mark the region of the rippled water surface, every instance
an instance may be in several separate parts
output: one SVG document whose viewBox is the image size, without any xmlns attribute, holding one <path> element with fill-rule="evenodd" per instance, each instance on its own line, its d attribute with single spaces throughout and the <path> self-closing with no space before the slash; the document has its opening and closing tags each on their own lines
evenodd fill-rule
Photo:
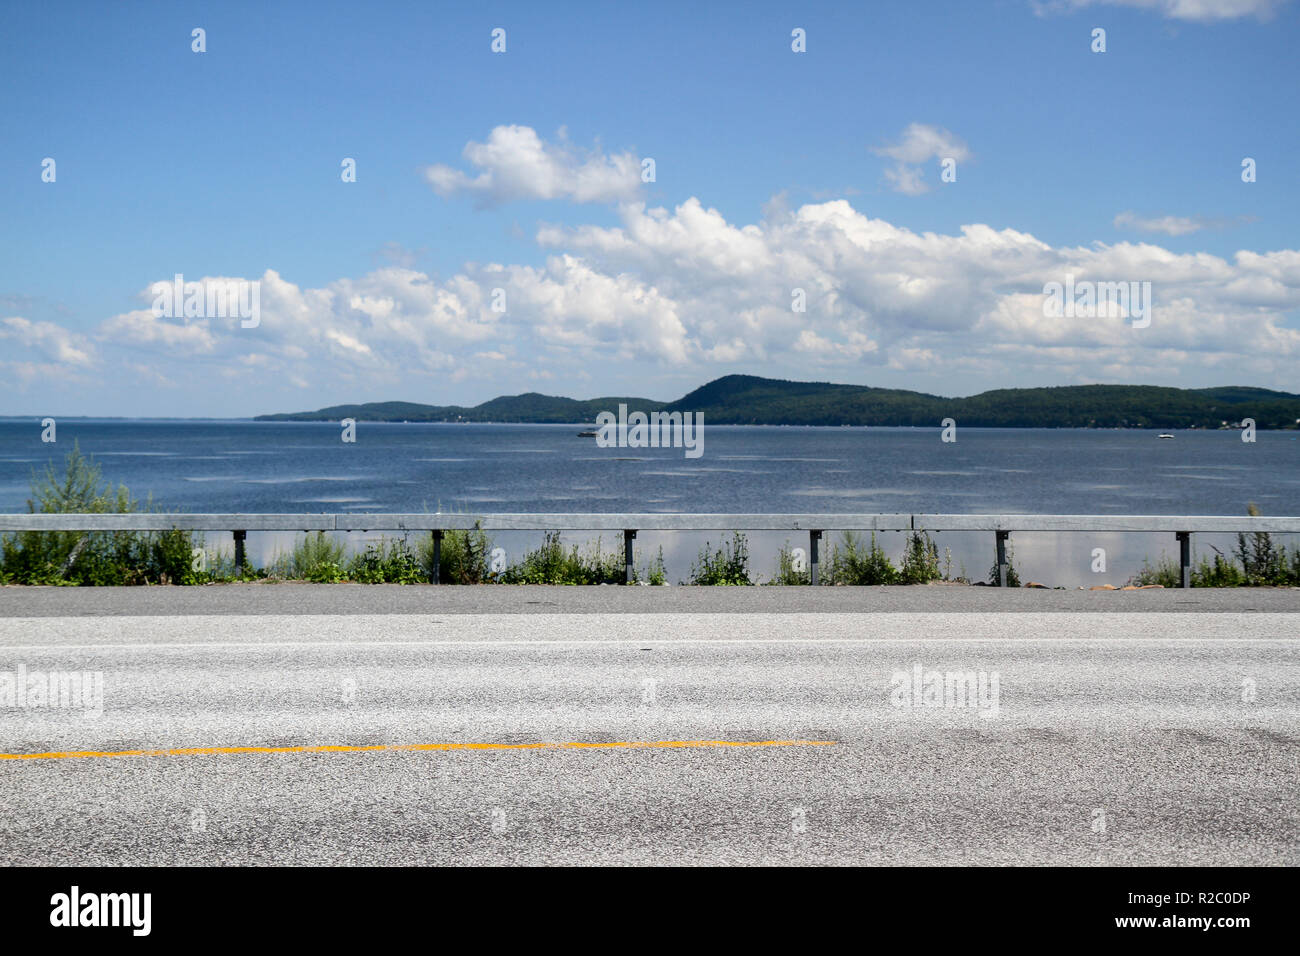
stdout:
<svg viewBox="0 0 1300 956">
<path fill-rule="evenodd" d="M 1260 432 L 1255 444 L 1242 443 L 1239 432 L 1178 432 L 1172 442 L 1147 431 L 959 429 L 956 443 L 942 443 L 938 429 L 705 426 L 703 456 L 690 460 L 681 449 L 602 449 L 571 425 L 359 424 L 356 444 L 344 444 L 338 424 L 79 420 L 59 421 L 56 445 L 43 444 L 38 421 L 0 421 L 0 511 L 25 511 L 31 472 L 61 458 L 74 441 L 98 459 L 106 477 L 173 510 L 200 512 L 380 512 L 436 510 L 474 512 L 885 512 L 1151 514 L 1242 514 L 1252 500 L 1267 514 L 1300 514 L 1300 432 Z M 1020 540 L 1021 555 L 1034 550 L 1048 575 L 1070 578 L 1053 583 L 1090 583 L 1087 542 L 1042 535 Z M 1134 550 L 1129 541 L 1115 543 L 1122 570 L 1130 573 L 1141 554 L 1159 550 L 1146 544 Z M 951 534 L 953 550 L 970 556 L 972 574 L 986 548 Z"/>
</svg>

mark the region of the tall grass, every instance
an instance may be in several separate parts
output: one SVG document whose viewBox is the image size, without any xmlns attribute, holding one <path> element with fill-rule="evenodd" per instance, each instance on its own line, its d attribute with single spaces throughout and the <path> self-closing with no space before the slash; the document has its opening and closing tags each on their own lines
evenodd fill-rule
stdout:
<svg viewBox="0 0 1300 956">
<path fill-rule="evenodd" d="M 778 568 L 776 573 L 768 583 L 772 585 L 791 586 L 808 585 L 811 581 L 810 571 L 806 561 L 796 562 L 793 550 L 787 540 L 778 553 Z M 800 569 L 799 564 L 804 565 Z"/>
<path fill-rule="evenodd" d="M 909 533 L 899 576 L 899 584 L 922 584 L 942 579 L 944 575 L 939 566 L 938 548 L 925 531 Z"/>
<path fill-rule="evenodd" d="M 621 557 L 616 553 L 604 554 L 599 540 L 594 550 L 585 557 L 580 555 L 576 544 L 566 549 L 558 531 L 546 532 L 542 545 L 533 551 L 526 552 L 521 562 L 507 567 L 502 578 L 504 584 L 539 584 L 562 585 L 622 583 L 624 574 Z"/>
<path fill-rule="evenodd" d="M 377 584 L 384 583 L 407 584 L 427 583 L 429 579 L 416 556 L 412 554 L 405 540 L 401 538 L 384 539 L 368 545 L 365 551 L 353 557 L 347 568 L 348 580 L 363 584 Z"/>
<path fill-rule="evenodd" d="M 497 576 L 490 569 L 490 557 L 493 546 L 492 541 L 476 521 L 474 529 L 444 531 L 441 543 L 439 567 L 439 583 L 468 585 L 492 582 Z M 426 580 L 433 580 L 433 535 L 422 536 L 417 548 L 418 559 Z"/>
<path fill-rule="evenodd" d="M 208 573 L 194 567 L 195 536 L 186 530 L 146 532 L 24 531 L 0 538 L 0 583 L 47 585 L 104 585 L 195 584 L 209 579 Z M 120 514 L 155 511 L 151 498 L 142 504 L 131 497 L 127 487 L 104 482 L 100 466 L 75 443 L 66 456 L 62 476 L 48 463 L 43 474 L 32 473 L 32 496 L 27 502 L 28 513 L 52 514 L 65 513 Z"/>
<path fill-rule="evenodd" d="M 323 530 L 308 534 L 296 544 L 288 555 L 277 557 L 266 570 L 270 576 L 287 579 L 302 580 L 318 583 L 332 583 L 344 580 L 345 548 L 342 542 L 336 541 Z"/>
<path fill-rule="evenodd" d="M 1300 546 L 1290 549 L 1274 542 L 1268 532 L 1254 532 L 1248 535 L 1240 532 L 1237 536 L 1237 545 L 1232 555 L 1227 555 L 1211 544 L 1212 558 L 1202 555 L 1199 561 L 1194 561 L 1190 570 L 1191 587 L 1219 587 L 1300 586 Z M 1145 558 L 1141 570 L 1127 582 L 1136 585 L 1160 585 L 1173 588 L 1181 587 L 1181 569 L 1177 560 L 1170 556 L 1163 556 L 1153 564 Z M 1248 503 L 1248 516 L 1257 517 L 1261 514 L 1255 503 Z"/>
<path fill-rule="evenodd" d="M 526 552 L 522 561 L 507 568 L 501 577 L 502 583 L 513 584 L 586 585 L 621 584 L 625 582 L 626 572 L 623 553 L 616 548 L 608 552 L 604 550 L 602 537 L 589 545 L 586 553 L 580 553 L 577 544 L 565 548 L 559 531 L 546 532 L 543 544 L 533 551 Z M 659 585 L 666 583 L 661 548 L 657 557 L 647 565 L 633 566 L 633 582 Z"/>
<path fill-rule="evenodd" d="M 476 522 L 475 529 L 443 531 L 439 554 L 438 583 L 467 585 L 492 583 L 578 585 L 623 583 L 625 572 L 621 551 L 605 552 L 600 538 L 583 554 L 576 545 L 565 547 L 558 532 L 547 532 L 541 547 L 525 553 L 521 561 L 493 571 L 493 541 Z M 298 542 L 289 554 L 278 557 L 267 570 L 272 577 L 321 583 L 349 582 L 367 584 L 390 583 L 411 584 L 432 582 L 434 573 L 434 538 L 423 534 L 413 550 L 404 538 L 382 538 L 349 560 L 345 559 L 345 547 L 322 532 L 314 532 Z M 634 583 L 665 584 L 662 549 L 653 561 L 634 568 Z"/>
<path fill-rule="evenodd" d="M 754 583 L 750 578 L 748 564 L 748 543 L 746 537 L 738 532 L 734 532 L 731 541 L 725 541 L 716 550 L 707 541 L 691 569 L 689 583 L 695 585 L 748 586 Z"/>
<path fill-rule="evenodd" d="M 1014 563 L 1014 546 L 1009 540 L 1006 546 L 1007 576 L 1007 587 L 1020 587 L 1021 583 L 1019 575 Z M 995 551 L 993 563 L 988 573 L 988 584 L 992 586 L 1000 586 L 999 567 Z"/>
<path fill-rule="evenodd" d="M 822 569 L 819 582 L 827 585 L 868 586 L 903 584 L 921 584 L 937 580 L 950 580 L 951 553 L 946 556 L 946 570 L 941 570 L 938 549 L 925 531 L 909 533 L 899 565 L 894 563 L 879 542 L 874 531 L 868 539 L 858 532 L 846 531 L 830 549 L 827 561 Z M 769 583 L 775 584 L 796 585 L 811 583 L 809 569 L 797 570 L 788 542 L 779 552 L 777 573 Z"/>
<path fill-rule="evenodd" d="M 829 584 L 861 586 L 889 585 L 899 583 L 899 572 L 878 542 L 873 531 L 868 542 L 858 533 L 850 531 L 842 534 L 840 542 L 832 549 L 827 576 Z"/>
<path fill-rule="evenodd" d="M 381 539 L 348 560 L 344 544 L 323 532 L 311 533 L 262 571 L 246 565 L 237 576 L 229 556 L 216 556 L 206 568 L 194 556 L 204 543 L 201 535 L 176 529 L 158 532 L 22 531 L 0 537 L 0 583 L 62 585 L 194 584 L 265 577 L 321 582 L 420 583 L 433 580 L 433 536 L 424 534 L 412 550 L 405 539 Z M 605 552 L 601 538 L 581 553 L 577 545 L 564 546 L 559 532 L 548 532 L 539 548 L 526 552 L 519 563 L 492 570 L 493 539 L 477 523 L 473 529 L 443 532 L 438 576 L 440 583 L 623 584 L 625 572 L 621 548 Z M 925 532 L 909 533 L 900 561 L 896 566 L 872 534 L 869 540 L 847 531 L 831 549 L 823 578 L 826 584 L 853 585 L 912 584 L 951 579 L 951 553 L 941 570 L 938 548 Z M 104 480 L 100 466 L 74 443 L 59 474 L 52 463 L 32 476 L 28 513 L 124 514 L 156 511 L 151 498 L 139 503 L 125 487 Z M 1300 586 L 1300 546 L 1289 549 L 1264 532 L 1238 533 L 1236 548 L 1228 555 L 1211 546 L 1213 557 L 1202 556 L 1190 572 L 1194 587 Z M 716 548 L 707 542 L 692 566 L 689 583 L 708 586 L 752 584 L 747 537 L 738 532 Z M 1178 587 L 1181 572 L 1175 559 L 1163 557 L 1153 564 L 1147 561 L 1129 583 Z M 781 549 L 774 584 L 808 584 L 808 567 L 797 569 L 788 543 Z M 657 557 L 634 567 L 635 583 L 665 584 L 663 554 L 660 548 Z M 1008 584 L 1020 586 L 1012 549 L 1008 546 Z M 996 563 L 989 571 L 989 582 L 998 584 Z M 1260 511 L 1252 502 L 1247 513 L 1257 517 Z"/>
</svg>

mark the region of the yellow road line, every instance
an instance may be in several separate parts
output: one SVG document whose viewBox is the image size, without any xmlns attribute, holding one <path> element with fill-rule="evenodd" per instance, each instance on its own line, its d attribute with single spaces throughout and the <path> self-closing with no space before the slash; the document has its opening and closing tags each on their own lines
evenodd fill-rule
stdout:
<svg viewBox="0 0 1300 956">
<path fill-rule="evenodd" d="M 462 743 L 292 746 L 286 747 L 221 747 L 114 751 L 76 751 L 23 754 L 0 753 L 0 760 L 39 760 L 142 756 L 176 756 L 295 753 L 332 753 L 378 751 L 532 750 L 717 748 L 740 747 L 824 746 L 836 745 L 837 741 L 805 740 L 733 741 L 725 740 L 669 740 L 665 741 L 560 742 L 543 742 L 516 744 L 496 743 Z"/>
</svg>

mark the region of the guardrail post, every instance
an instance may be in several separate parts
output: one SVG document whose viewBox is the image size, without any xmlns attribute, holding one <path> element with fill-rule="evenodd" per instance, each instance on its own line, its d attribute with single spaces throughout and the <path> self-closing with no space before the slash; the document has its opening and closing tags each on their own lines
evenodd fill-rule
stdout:
<svg viewBox="0 0 1300 956">
<path fill-rule="evenodd" d="M 243 530 L 234 530 L 233 533 L 235 545 L 235 572 L 237 576 L 243 573 L 245 562 L 245 543 L 247 531 Z"/>
<path fill-rule="evenodd" d="M 440 568 L 441 550 L 443 535 L 443 530 L 432 530 L 432 584 L 440 584 Z"/>
<path fill-rule="evenodd" d="M 1008 584 L 1008 566 L 1006 552 L 1006 542 L 1009 536 L 1009 531 L 999 530 L 995 532 L 996 538 L 996 557 L 998 572 L 999 587 L 1006 588 Z"/>
<path fill-rule="evenodd" d="M 1183 531 L 1175 533 L 1179 543 L 1180 559 L 1180 588 L 1187 589 L 1191 587 L 1191 565 L 1190 532 Z"/>
<path fill-rule="evenodd" d="M 819 543 L 823 532 L 820 530 L 809 530 L 809 537 L 810 546 L 809 551 L 810 585 L 819 585 Z"/>
<path fill-rule="evenodd" d="M 624 539 L 625 583 L 632 584 L 634 579 L 634 554 L 633 541 L 637 534 L 636 530 L 626 529 L 623 531 Z"/>
</svg>

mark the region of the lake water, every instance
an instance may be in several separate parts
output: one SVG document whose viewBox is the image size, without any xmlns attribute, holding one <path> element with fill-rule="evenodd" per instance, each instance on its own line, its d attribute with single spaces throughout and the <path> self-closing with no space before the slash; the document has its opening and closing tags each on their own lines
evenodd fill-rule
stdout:
<svg viewBox="0 0 1300 956">
<path fill-rule="evenodd" d="M 1171 442 L 1150 431 L 1019 429 L 959 429 L 957 442 L 941 443 L 939 429 L 706 426 L 702 457 L 687 459 L 682 449 L 600 448 L 573 425 L 358 424 L 355 444 L 342 443 L 339 424 L 230 421 L 155 421 L 61 420 L 55 444 L 43 444 L 37 420 L 0 420 L 0 511 L 25 511 L 32 471 L 61 460 L 74 441 L 101 463 L 106 478 L 171 510 L 198 512 L 565 512 L 888 512 L 1143 514 L 1243 514 L 1251 500 L 1266 514 L 1300 514 L 1300 432 L 1259 432 L 1255 443 L 1243 443 L 1238 431 L 1179 431 Z M 1175 550 L 1171 535 L 1038 535 L 1015 535 L 1016 559 L 1023 578 L 1070 586 L 1123 582 L 1146 556 Z M 947 532 L 939 539 L 954 552 L 953 570 L 982 577 L 993 558 L 989 536 Z M 638 547 L 664 547 L 672 581 L 684 576 L 705 535 L 642 535 Z M 775 567 L 775 552 L 786 536 L 750 535 L 755 570 L 765 575 Z M 253 557 L 287 545 L 293 536 L 250 535 Z M 1107 547 L 1107 573 L 1091 572 L 1094 547 Z M 516 553 L 534 541 L 516 534 L 501 543 Z M 1232 540 L 1198 535 L 1198 549 Z M 886 536 L 886 548 L 901 550 L 901 536 Z"/>
</svg>

